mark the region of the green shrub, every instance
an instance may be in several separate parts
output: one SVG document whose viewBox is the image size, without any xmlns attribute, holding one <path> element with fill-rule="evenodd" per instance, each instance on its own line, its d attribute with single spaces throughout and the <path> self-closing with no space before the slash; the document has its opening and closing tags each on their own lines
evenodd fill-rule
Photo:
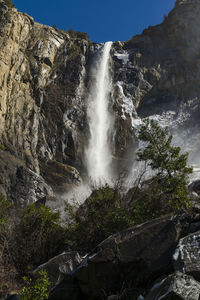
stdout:
<svg viewBox="0 0 200 300">
<path fill-rule="evenodd" d="M 147 191 L 143 205 L 148 206 L 153 208 L 160 203 L 161 208 L 166 206 L 165 201 L 174 210 L 178 210 L 182 208 L 186 208 L 190 206 L 190 199 L 188 193 L 188 177 L 191 172 L 192 174 L 192 168 L 187 166 L 188 153 L 181 153 L 180 147 L 172 146 L 172 136 L 169 135 L 168 128 L 161 128 L 155 121 L 147 119 L 141 127 L 140 126 L 138 137 L 146 146 L 142 148 L 137 152 L 138 160 L 145 162 L 145 164 L 153 170 L 155 175 L 150 179 L 149 189 L 145 190 Z M 150 204 L 154 202 L 154 205 Z"/>
<path fill-rule="evenodd" d="M 82 39 L 89 40 L 89 37 L 87 33 L 86 32 L 82 32 L 78 31 L 76 32 L 76 36 L 78 39 Z"/>
<path fill-rule="evenodd" d="M 0 150 L 5 151 L 5 146 L 2 144 L 0 144 Z"/>
<path fill-rule="evenodd" d="M 74 31 L 71 27 L 70 29 L 69 27 L 68 32 L 70 36 L 70 38 L 75 39 L 82 39 L 89 40 L 89 37 L 87 33 L 86 32 Z"/>
<path fill-rule="evenodd" d="M 6 199 L 5 198 L 3 194 L 0 194 L 0 229 L 1 231 L 1 227 L 7 223 L 9 218 L 10 211 L 13 206 L 11 202 Z"/>
<path fill-rule="evenodd" d="M 129 201 L 129 208 L 131 212 L 131 214 L 136 224 L 142 223 L 148 221 L 166 214 L 171 212 L 172 210 L 171 206 L 169 204 L 169 196 L 167 199 L 167 195 L 163 195 L 160 187 L 160 183 L 155 181 L 155 177 L 153 180 L 149 180 L 141 183 L 140 187 L 136 187 L 131 191 L 129 191 L 129 197 L 127 198 L 131 198 L 131 201 Z"/>
<path fill-rule="evenodd" d="M 69 27 L 68 32 L 71 38 L 75 38 L 76 37 L 76 33 L 71 27 L 70 29 Z"/>
<path fill-rule="evenodd" d="M 5 195 L 0 194 L 0 294 L 5 294 L 9 291 L 18 289 L 19 284 L 18 281 L 17 271 L 13 265 L 13 257 L 11 251 L 10 252 L 12 241 L 13 223 L 14 221 L 13 206 L 10 201 L 7 200 L 4 196 Z"/>
<path fill-rule="evenodd" d="M 117 232 L 129 227 L 134 224 L 133 220 L 126 207 L 123 206 L 123 202 L 118 192 L 107 186 L 107 185 L 93 192 L 91 196 L 87 199 L 85 204 L 84 204 L 78 209 L 72 205 L 66 202 L 66 211 L 71 216 L 72 222 L 68 226 L 67 231 L 68 239 L 74 243 L 73 248 L 85 251 L 89 251 L 99 243 L 110 235 Z"/>
<path fill-rule="evenodd" d="M 32 278 L 24 277 L 25 283 L 26 281 L 26 286 L 21 290 L 20 295 L 21 296 L 20 299 L 25 300 L 43 300 L 48 299 L 48 287 L 50 284 L 50 282 L 48 280 L 47 274 L 45 270 L 41 270 L 40 273 L 39 271 L 40 277 L 34 280 Z"/>
<path fill-rule="evenodd" d="M 15 244 L 13 248 L 13 255 L 15 264 L 19 272 L 23 273 L 27 271 L 27 268 L 31 269 L 45 262 L 55 255 L 57 255 L 59 251 L 61 251 L 64 246 L 65 242 L 65 232 L 64 228 L 60 224 L 60 216 L 59 212 L 52 212 L 50 208 L 43 206 L 42 204 L 38 210 L 33 203 L 33 205 L 31 205 L 22 212 L 19 223 L 15 229 Z"/>
</svg>

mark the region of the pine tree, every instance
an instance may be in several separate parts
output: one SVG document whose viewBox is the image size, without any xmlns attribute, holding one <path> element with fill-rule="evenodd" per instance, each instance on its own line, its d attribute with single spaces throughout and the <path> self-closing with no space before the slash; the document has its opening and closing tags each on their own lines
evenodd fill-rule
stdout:
<svg viewBox="0 0 200 300">
<path fill-rule="evenodd" d="M 188 182 L 188 175 L 192 172 L 192 168 L 187 166 L 188 153 L 181 153 L 181 148 L 172 145 L 172 137 L 173 136 L 169 135 L 168 127 L 162 128 L 156 122 L 152 120 L 146 119 L 143 125 L 140 127 L 138 136 L 139 140 L 146 143 L 146 146 L 137 152 L 138 160 L 143 161 L 155 172 L 155 174 L 152 179 L 152 184 L 155 186 L 154 191 L 154 198 L 165 199 L 165 198 L 169 200 L 169 204 L 175 209 L 179 209 L 188 207 L 190 205 L 190 201 L 187 188 Z"/>
</svg>

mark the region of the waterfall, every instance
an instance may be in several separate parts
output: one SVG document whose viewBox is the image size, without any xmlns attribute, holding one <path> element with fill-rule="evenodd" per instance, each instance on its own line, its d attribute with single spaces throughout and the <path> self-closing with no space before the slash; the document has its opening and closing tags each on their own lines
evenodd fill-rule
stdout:
<svg viewBox="0 0 200 300">
<path fill-rule="evenodd" d="M 89 143 L 85 153 L 86 155 L 86 162 L 87 172 L 89 177 L 96 186 L 106 183 L 110 183 L 112 176 L 111 166 L 112 158 L 111 152 L 110 150 L 108 137 L 109 133 L 112 128 L 112 117 L 108 111 L 109 99 L 109 94 L 111 90 L 111 79 L 109 74 L 109 70 L 110 50 L 112 46 L 112 42 L 107 42 L 102 48 L 100 57 L 94 69 L 95 71 L 93 76 L 94 78 L 94 82 L 89 92 L 89 98 L 87 114 L 90 133 Z"/>
</svg>

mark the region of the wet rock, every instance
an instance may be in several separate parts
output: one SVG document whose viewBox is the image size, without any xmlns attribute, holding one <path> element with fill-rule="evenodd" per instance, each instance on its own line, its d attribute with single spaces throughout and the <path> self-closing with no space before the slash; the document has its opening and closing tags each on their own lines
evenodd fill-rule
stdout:
<svg viewBox="0 0 200 300">
<path fill-rule="evenodd" d="M 196 180 L 192 182 L 189 186 L 190 187 L 188 187 L 191 192 L 194 192 L 198 195 L 200 195 L 200 180 Z"/>
<path fill-rule="evenodd" d="M 41 265 L 31 273 L 34 275 L 38 274 L 40 270 L 46 270 L 47 272 L 50 283 L 49 289 L 53 288 L 66 278 L 72 271 L 76 269 L 76 267 L 80 264 L 82 260 L 78 253 L 78 252 L 73 251 L 75 252 L 64 252 L 58 256 L 54 257 L 47 262 Z"/>
<path fill-rule="evenodd" d="M 200 246 L 200 231 L 195 232 L 179 240 L 179 242 L 175 252 L 173 256 L 175 270 L 177 270 L 187 274 L 192 275 L 195 279 L 199 281 L 200 279 L 200 256 L 199 252 Z"/>
<path fill-rule="evenodd" d="M 149 293 L 145 299 L 146 300 L 155 300 L 159 299 L 168 300 L 172 299 L 189 300 L 198 300 L 200 296 L 200 283 L 195 280 L 190 276 L 184 274 L 180 272 L 175 272 L 177 273 L 172 274 L 158 282 L 154 285 Z"/>
</svg>

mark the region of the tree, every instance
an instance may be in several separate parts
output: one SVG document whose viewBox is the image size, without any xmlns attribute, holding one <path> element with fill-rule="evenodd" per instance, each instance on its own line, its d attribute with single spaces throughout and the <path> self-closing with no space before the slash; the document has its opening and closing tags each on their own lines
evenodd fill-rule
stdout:
<svg viewBox="0 0 200 300">
<path fill-rule="evenodd" d="M 140 149 L 137 153 L 138 159 L 139 161 L 143 161 L 156 173 L 151 179 L 152 190 L 153 194 L 152 197 L 162 202 L 163 199 L 168 199 L 170 205 L 173 209 L 177 209 L 186 208 L 190 205 L 190 199 L 188 193 L 187 187 L 188 183 L 188 175 L 192 172 L 192 168 L 187 166 L 188 153 L 181 153 L 180 147 L 172 146 L 172 136 L 170 135 L 167 127 L 161 128 L 158 123 L 152 120 L 146 119 L 143 125 L 140 127 L 138 135 L 139 140 L 145 143 L 147 145 L 145 147 Z"/>
<path fill-rule="evenodd" d="M 89 251 L 110 235 L 117 232 L 127 228 L 133 225 L 134 221 L 125 206 L 118 192 L 107 185 L 105 186 L 93 191 L 90 197 L 86 200 L 84 204 L 78 208 L 66 201 L 66 211 L 70 217 L 72 222 L 68 226 L 67 230 L 68 240 L 72 242 L 72 247 L 77 250 L 77 249 L 85 252 Z"/>
<path fill-rule="evenodd" d="M 33 268 L 45 262 L 51 258 L 56 255 L 62 250 L 65 245 L 65 229 L 61 226 L 60 221 L 60 212 L 54 212 L 47 206 L 41 205 L 38 210 L 34 204 L 32 204 L 24 210 L 21 214 L 19 222 L 15 227 L 13 246 L 12 253 L 13 251 L 13 260 L 17 269 L 19 273 L 23 273 L 27 271 L 27 268 Z"/>
</svg>

